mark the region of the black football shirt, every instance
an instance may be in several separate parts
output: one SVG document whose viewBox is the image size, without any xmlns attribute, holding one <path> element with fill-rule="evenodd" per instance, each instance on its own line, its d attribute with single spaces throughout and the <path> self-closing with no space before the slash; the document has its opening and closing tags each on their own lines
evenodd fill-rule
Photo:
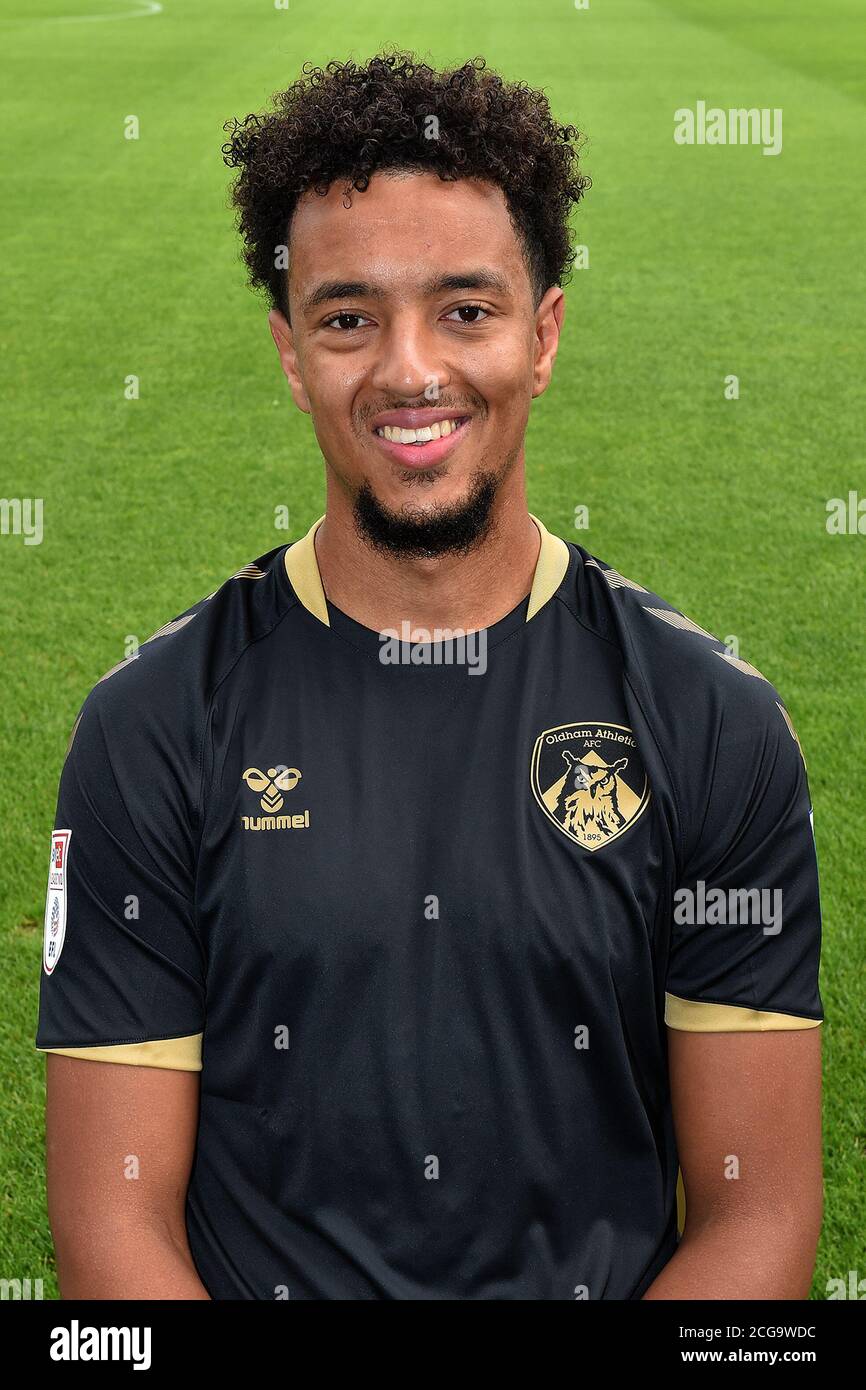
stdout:
<svg viewBox="0 0 866 1390">
<path fill-rule="evenodd" d="M 658 597 L 538 524 L 542 543 L 530 597 L 480 635 L 435 634 L 422 644 L 365 628 L 327 602 L 315 560 L 314 534 L 263 555 L 158 633 L 93 687 L 77 720 L 62 774 L 49 873 L 37 1048 L 84 1059 L 200 1071 L 200 1123 L 186 1210 L 191 1253 L 213 1299 L 637 1300 L 676 1250 L 678 1161 L 670 1105 L 665 1030 L 729 1031 L 814 1028 L 824 1018 L 818 986 L 820 907 L 808 784 L 798 739 L 778 693 L 757 671 Z"/>
</svg>

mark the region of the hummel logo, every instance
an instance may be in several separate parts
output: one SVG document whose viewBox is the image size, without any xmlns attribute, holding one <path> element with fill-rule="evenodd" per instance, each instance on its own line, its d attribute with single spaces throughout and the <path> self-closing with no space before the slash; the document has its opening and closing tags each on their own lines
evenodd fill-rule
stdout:
<svg viewBox="0 0 866 1390">
<path fill-rule="evenodd" d="M 242 775 L 244 780 L 253 792 L 261 793 L 260 802 L 262 808 L 266 813 L 274 814 L 280 810 L 284 804 L 283 791 L 291 791 L 301 779 L 302 773 L 296 768 L 270 767 L 265 774 L 256 768 L 249 768 Z"/>
<path fill-rule="evenodd" d="M 301 829 L 310 827 L 309 809 L 294 814 L 278 815 L 284 804 L 283 792 L 293 791 L 303 776 L 298 768 L 281 766 L 270 767 L 264 772 L 255 767 L 248 768 L 242 775 L 242 779 L 253 792 L 259 795 L 261 808 L 267 814 L 254 817 L 242 815 L 241 822 L 245 830 Z"/>
</svg>

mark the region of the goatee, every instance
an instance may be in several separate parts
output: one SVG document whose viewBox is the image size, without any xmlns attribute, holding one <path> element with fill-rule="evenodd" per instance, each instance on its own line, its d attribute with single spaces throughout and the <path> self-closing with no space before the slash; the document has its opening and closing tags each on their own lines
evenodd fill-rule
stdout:
<svg viewBox="0 0 866 1390">
<path fill-rule="evenodd" d="M 465 500 L 451 505 L 442 504 L 431 511 L 409 506 L 393 512 L 379 503 L 368 480 L 361 485 L 354 503 L 354 520 L 359 533 L 375 549 L 406 558 L 433 558 L 449 554 L 466 554 L 488 534 L 493 504 L 497 490 L 497 481 L 492 475 L 479 472 L 474 477 L 469 495 Z"/>
</svg>

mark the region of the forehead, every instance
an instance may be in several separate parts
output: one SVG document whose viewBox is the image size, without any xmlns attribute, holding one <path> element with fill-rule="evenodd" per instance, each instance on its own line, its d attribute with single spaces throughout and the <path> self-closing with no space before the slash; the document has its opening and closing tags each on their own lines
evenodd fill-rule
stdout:
<svg viewBox="0 0 866 1390">
<path fill-rule="evenodd" d="M 404 293 L 435 274 L 474 265 L 482 252 L 485 264 L 496 264 L 516 290 L 522 277 L 529 281 L 521 246 L 500 187 L 482 180 L 442 181 L 435 173 L 374 173 L 365 192 L 351 191 L 351 206 L 345 207 L 343 180 L 332 184 L 325 196 L 307 191 L 298 202 L 290 230 L 290 294 L 306 292 L 313 281 L 338 279 L 371 281 Z"/>
</svg>

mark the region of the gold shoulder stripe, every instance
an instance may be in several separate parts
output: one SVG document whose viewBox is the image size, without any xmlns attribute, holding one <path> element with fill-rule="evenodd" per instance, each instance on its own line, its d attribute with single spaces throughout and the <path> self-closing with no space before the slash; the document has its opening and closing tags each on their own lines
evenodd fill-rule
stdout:
<svg viewBox="0 0 866 1390">
<path fill-rule="evenodd" d="M 756 668 L 749 663 L 726 651 L 724 652 L 716 652 L 716 655 L 720 657 L 745 674 L 766 682 L 767 678 Z"/>
<path fill-rule="evenodd" d="M 780 1012 L 759 1010 L 738 1006 L 687 1000 L 666 992 L 665 999 L 665 1023 L 672 1028 L 685 1031 L 705 1032 L 784 1031 L 806 1029 L 820 1026 L 822 1020 L 805 1018 Z"/>
<path fill-rule="evenodd" d="M 541 544 L 529 599 L 526 621 L 530 621 L 552 597 L 562 582 L 569 564 L 569 548 L 562 539 L 551 534 L 539 519 L 530 515 L 540 534 Z"/>
<path fill-rule="evenodd" d="M 69 737 L 66 750 L 65 757 L 68 757 L 69 753 L 70 752 L 82 718 L 83 710 L 79 712 Z"/>
<path fill-rule="evenodd" d="M 314 536 L 325 517 L 320 517 L 310 528 L 304 537 L 287 547 L 285 554 L 285 568 L 294 592 L 304 608 L 326 626 L 330 627 L 325 596 L 315 552 Z"/>
<path fill-rule="evenodd" d="M 155 632 L 141 644 L 143 646 L 161 637 L 168 635 L 185 627 L 198 614 L 190 613 L 180 618 L 173 620 L 166 624 Z M 101 683 L 137 659 L 137 654 L 125 658 L 117 663 L 100 677 L 96 684 Z"/>
<path fill-rule="evenodd" d="M 788 712 L 780 702 L 776 701 L 777 706 L 782 716 L 792 738 L 796 743 L 805 767 L 806 761 L 801 742 Z"/>
<path fill-rule="evenodd" d="M 265 572 L 259 567 L 251 562 L 243 567 L 232 576 L 233 579 L 251 579 L 256 580 L 265 578 Z"/>
<path fill-rule="evenodd" d="M 101 683 L 109 678 L 118 671 L 128 665 L 137 658 L 134 656 L 129 656 L 117 663 L 100 677 L 96 684 Z"/>
<path fill-rule="evenodd" d="M 37 1050 L 81 1059 L 174 1070 L 201 1071 L 202 1033 L 176 1038 L 106 1046 L 62 1048 L 63 1047 L 41 1048 Z"/>
<path fill-rule="evenodd" d="M 719 640 L 689 618 L 677 611 L 657 608 L 646 606 L 645 611 L 674 627 L 680 630 L 694 633 L 714 641 Z"/>
<path fill-rule="evenodd" d="M 584 563 L 599 570 L 611 589 L 626 588 L 643 593 L 649 592 L 642 585 L 623 576 L 613 567 L 603 568 L 593 557 L 589 557 Z"/>
<path fill-rule="evenodd" d="M 150 636 L 145 642 L 150 642 L 156 639 L 170 634 L 183 628 L 198 615 L 195 613 L 189 613 L 164 625 Z"/>
<path fill-rule="evenodd" d="M 782 715 L 791 736 L 799 746 L 799 739 L 790 717 L 787 711 L 781 703 L 777 701 L 777 707 Z"/>
</svg>

